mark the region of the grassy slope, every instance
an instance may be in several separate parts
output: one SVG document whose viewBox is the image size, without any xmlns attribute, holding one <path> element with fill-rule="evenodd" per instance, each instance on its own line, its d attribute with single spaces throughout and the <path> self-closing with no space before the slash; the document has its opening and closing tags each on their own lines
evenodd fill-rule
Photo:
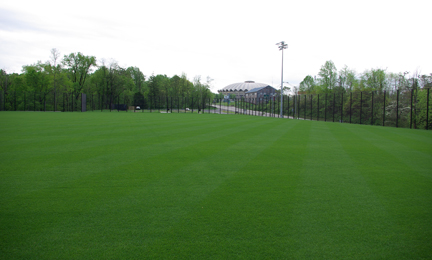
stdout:
<svg viewBox="0 0 432 260">
<path fill-rule="evenodd" d="M 244 116 L 141 113 L 41 113 L 1 112 L 0 118 L 0 259 L 91 258 L 95 259 L 156 257 L 171 258 L 247 258 L 409 259 L 432 258 L 432 132 L 414 130 Z"/>
</svg>

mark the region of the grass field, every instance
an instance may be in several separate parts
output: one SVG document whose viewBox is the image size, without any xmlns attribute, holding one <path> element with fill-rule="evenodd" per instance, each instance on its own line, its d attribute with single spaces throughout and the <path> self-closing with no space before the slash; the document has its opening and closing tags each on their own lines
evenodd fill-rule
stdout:
<svg viewBox="0 0 432 260">
<path fill-rule="evenodd" d="M 210 114 L 110 113 L 93 112 L 70 113 L 0 112 L 0 259 L 131 259 L 154 258 L 223 259 L 432 259 L 432 131 L 417 130 L 247 116 Z"/>
</svg>

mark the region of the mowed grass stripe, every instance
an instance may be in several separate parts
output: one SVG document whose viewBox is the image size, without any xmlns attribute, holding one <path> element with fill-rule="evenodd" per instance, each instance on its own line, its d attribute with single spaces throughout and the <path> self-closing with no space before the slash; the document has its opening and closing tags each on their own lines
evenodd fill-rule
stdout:
<svg viewBox="0 0 432 260">
<path fill-rule="evenodd" d="M 289 233 L 292 238 L 286 249 L 286 258 L 295 259 L 353 259 L 385 258 L 390 251 L 387 244 L 389 234 L 384 233 L 387 224 L 383 219 L 386 215 L 374 193 L 370 188 L 353 162 L 345 152 L 339 142 L 330 129 L 335 124 L 320 122 L 310 122 L 303 123 L 312 125 L 306 148 L 306 154 L 299 174 L 298 191 L 289 228 Z"/>
<path fill-rule="evenodd" d="M 0 156 L 9 161 L 12 161 L 24 157 L 28 158 L 34 156 L 38 156 L 41 152 L 48 155 L 54 154 L 66 149 L 70 151 L 82 150 L 83 144 L 94 145 L 101 144 L 105 146 L 110 145 L 114 147 L 118 142 L 130 142 L 147 141 L 147 145 L 151 145 L 159 141 L 154 138 L 158 139 L 162 138 L 168 143 L 176 138 L 194 138 L 203 128 L 212 127 L 216 131 L 222 128 L 228 129 L 237 122 L 231 122 L 228 126 L 226 122 L 222 122 L 219 127 L 218 124 L 205 124 L 206 117 L 202 117 L 194 123 L 191 120 L 193 115 L 171 115 L 165 115 L 164 121 L 160 121 L 160 115 L 154 114 L 110 114 L 106 113 L 90 114 L 89 118 L 83 118 L 81 113 L 69 114 L 66 113 L 61 122 L 56 116 L 59 114 L 51 114 L 51 122 L 35 123 L 44 120 L 41 120 L 31 123 L 16 132 L 12 133 L 2 132 L 5 136 L 9 135 L 9 140 L 2 140 L 4 147 L 4 151 L 0 152 Z M 45 130 L 38 131 L 35 125 L 45 125 Z M 36 114 L 38 118 L 47 114 Z M 13 142 L 10 148 L 7 142 Z M 24 152 L 24 154 L 19 154 L 14 151 Z M 45 131 L 50 131 L 49 135 Z M 244 119 L 241 123 L 245 123 Z M 215 123 L 219 121 L 214 120 Z"/>
<path fill-rule="evenodd" d="M 219 157 L 213 159 L 225 163 L 214 169 L 218 172 L 236 171 L 222 183 L 190 212 L 184 219 L 171 229 L 151 247 L 150 257 L 160 257 L 162 252 L 165 257 L 192 258 L 200 259 L 208 257 L 222 259 L 233 257 L 240 258 L 270 258 L 282 256 L 286 241 L 291 239 L 286 235 L 293 195 L 295 191 L 298 168 L 301 164 L 303 147 L 301 141 L 290 138 L 294 135 L 304 135 L 307 130 L 297 126 L 298 121 L 289 121 L 279 120 L 277 126 L 267 126 L 270 130 L 245 141 L 243 146 L 239 144 L 228 149 L 228 154 L 221 153 Z M 287 162 L 294 160 L 290 167 L 285 167 Z M 285 147 L 287 141 L 291 142 L 291 147 Z"/>
<path fill-rule="evenodd" d="M 212 124 L 203 124 L 199 122 L 207 117 L 193 118 L 188 115 L 184 115 L 182 122 L 192 119 L 191 126 L 187 125 L 186 130 L 179 128 L 171 128 L 171 134 L 157 130 L 147 131 L 147 127 L 143 126 L 139 127 L 139 121 L 132 126 L 128 125 L 124 119 L 118 123 L 124 129 L 123 133 L 106 136 L 112 127 L 105 127 L 96 131 L 105 137 L 97 138 L 89 137 L 89 132 L 95 132 L 92 128 L 82 123 L 82 131 L 76 135 L 61 132 L 61 137 L 57 137 L 55 141 L 26 147 L 23 151 L 33 150 L 30 157 L 22 153 L 24 147 L 17 147 L 10 153 L 18 159 L 12 160 L 6 151 L 1 158 L 6 162 L 0 172 L 5 172 L 3 185 L 8 186 L 7 172 L 13 173 L 10 180 L 13 181 L 21 175 L 20 184 L 28 184 L 21 189 L 30 192 L 40 187 L 34 183 L 38 183 L 44 187 L 58 181 L 67 182 L 85 175 L 111 168 L 113 162 L 119 166 L 144 158 L 149 158 L 162 154 L 168 157 L 168 152 L 177 150 L 207 140 L 213 140 L 240 131 L 245 131 L 250 128 L 245 119 L 240 125 L 234 121 L 220 123 L 217 121 Z M 181 121 L 178 117 L 165 118 L 165 124 L 170 121 Z M 136 120 L 148 120 L 148 116 L 138 114 Z M 140 127 L 140 132 L 134 129 Z M 26 128 L 30 132 L 33 128 Z M 101 126 L 109 123 L 104 122 Z M 238 128 L 234 127 L 238 124 Z"/>
<path fill-rule="evenodd" d="M 370 144 L 396 157 L 398 161 L 402 161 L 416 172 L 424 176 L 432 179 L 432 132 L 428 132 L 423 130 L 416 130 L 388 128 L 384 131 L 375 127 L 348 127 L 349 131 L 353 132 L 360 138 L 366 141 Z M 406 137 L 401 133 L 406 133 L 407 137 Z"/>
<path fill-rule="evenodd" d="M 386 221 L 392 225 L 384 232 L 387 234 L 393 234 L 390 241 L 392 248 L 393 255 L 397 255 L 399 259 L 426 259 L 432 257 L 431 251 L 432 245 L 429 238 L 432 238 L 432 230 L 429 225 L 432 221 L 432 182 L 429 175 L 423 174 L 430 169 L 429 162 L 423 161 L 418 165 L 414 165 L 417 159 L 413 157 L 413 150 L 407 147 L 401 147 L 399 140 L 392 142 L 386 138 L 381 142 L 376 133 L 382 131 L 378 128 L 367 126 L 358 127 L 347 126 L 340 128 L 332 128 L 333 133 L 340 141 L 345 151 L 355 163 L 355 167 L 359 170 L 371 189 L 380 201 L 383 208 L 388 214 L 382 221 Z M 396 134 L 404 129 L 392 129 Z M 415 155 L 423 154 L 414 152 Z"/>
</svg>

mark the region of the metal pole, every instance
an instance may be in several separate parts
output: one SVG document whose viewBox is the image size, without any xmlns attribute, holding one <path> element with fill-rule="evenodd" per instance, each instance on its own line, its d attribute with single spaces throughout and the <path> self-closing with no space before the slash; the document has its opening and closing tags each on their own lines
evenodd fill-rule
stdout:
<svg viewBox="0 0 432 260">
<path fill-rule="evenodd" d="M 305 102 L 304 107 L 304 120 L 306 120 L 306 116 L 307 104 L 307 95 L 306 94 L 304 95 L 305 99 L 304 97 Z"/>
<path fill-rule="evenodd" d="M 386 96 L 386 92 L 384 89 L 383 107 L 383 119 L 382 126 L 385 126 L 385 110 Z"/>
<path fill-rule="evenodd" d="M 281 92 L 280 90 L 281 98 L 280 116 L 282 119 L 282 103 L 283 89 L 283 50 L 287 48 L 289 46 L 283 41 L 280 42 L 275 45 L 279 45 L 279 50 L 281 50 L 282 52 L 282 59 L 281 76 Z"/>
<path fill-rule="evenodd" d="M 429 100 L 430 92 L 430 88 L 428 88 L 427 91 L 427 99 L 426 114 L 426 130 L 428 130 L 429 116 Z"/>
<path fill-rule="evenodd" d="M 411 93 L 411 98 L 410 113 L 410 130 L 412 127 L 412 116 L 413 108 L 412 110 L 413 106 L 413 94 L 414 90 L 412 88 Z"/>
<path fill-rule="evenodd" d="M 298 115 L 297 113 L 297 117 L 299 120 L 300 112 L 300 106 L 301 108 L 300 104 L 301 100 L 301 96 L 299 94 L 298 96 L 298 102 L 297 103 L 298 107 L 297 111 Z"/>
<path fill-rule="evenodd" d="M 351 125 L 352 111 L 352 92 L 350 92 L 350 110 L 349 114 L 350 112 L 349 122 Z"/>
<path fill-rule="evenodd" d="M 373 104 L 374 97 L 374 93 L 372 90 L 371 95 L 371 125 L 373 125 L 373 112 L 374 106 L 373 107 L 374 102 Z"/>
<path fill-rule="evenodd" d="M 398 111 L 399 103 L 399 88 L 397 91 L 397 100 L 396 115 L 396 127 L 398 127 L 398 121 L 399 115 Z"/>
<path fill-rule="evenodd" d="M 310 119 L 312 122 L 312 116 L 313 112 L 312 114 L 313 108 L 313 97 L 314 96 L 310 95 Z"/>
<path fill-rule="evenodd" d="M 361 95 L 360 110 L 360 125 L 362 123 L 361 118 L 362 120 L 362 93 L 361 91 Z"/>
<path fill-rule="evenodd" d="M 317 100 L 317 121 L 319 121 L 319 111 L 320 113 L 319 104 L 319 95 L 318 93 Z"/>
<path fill-rule="evenodd" d="M 334 92 L 333 106 L 332 110 L 333 118 L 333 122 L 335 122 L 335 94 Z"/>
<path fill-rule="evenodd" d="M 289 120 L 290 112 L 290 104 L 289 103 L 290 99 L 290 95 L 288 95 L 287 98 L 287 106 L 288 112 L 287 110 L 288 114 L 287 112 L 288 116 L 287 114 Z"/>
<path fill-rule="evenodd" d="M 340 118 L 341 121 L 339 122 L 343 123 L 343 97 L 344 93 L 342 91 L 341 96 L 341 120 Z"/>
<path fill-rule="evenodd" d="M 327 92 L 325 95 L 325 120 L 324 120 L 326 123 L 326 118 L 327 112 L 326 114 L 327 106 Z"/>
</svg>

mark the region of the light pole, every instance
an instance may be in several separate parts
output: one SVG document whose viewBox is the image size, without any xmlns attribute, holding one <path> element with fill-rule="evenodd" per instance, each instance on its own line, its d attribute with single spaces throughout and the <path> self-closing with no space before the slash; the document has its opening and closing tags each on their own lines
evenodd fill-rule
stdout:
<svg viewBox="0 0 432 260">
<path fill-rule="evenodd" d="M 283 41 L 282 41 L 278 43 L 277 44 L 280 51 L 281 49 L 282 53 L 282 60 L 281 77 L 281 93 L 280 110 L 280 117 L 283 118 L 283 54 L 283 50 L 288 48 L 288 44 L 287 44 Z"/>
</svg>

